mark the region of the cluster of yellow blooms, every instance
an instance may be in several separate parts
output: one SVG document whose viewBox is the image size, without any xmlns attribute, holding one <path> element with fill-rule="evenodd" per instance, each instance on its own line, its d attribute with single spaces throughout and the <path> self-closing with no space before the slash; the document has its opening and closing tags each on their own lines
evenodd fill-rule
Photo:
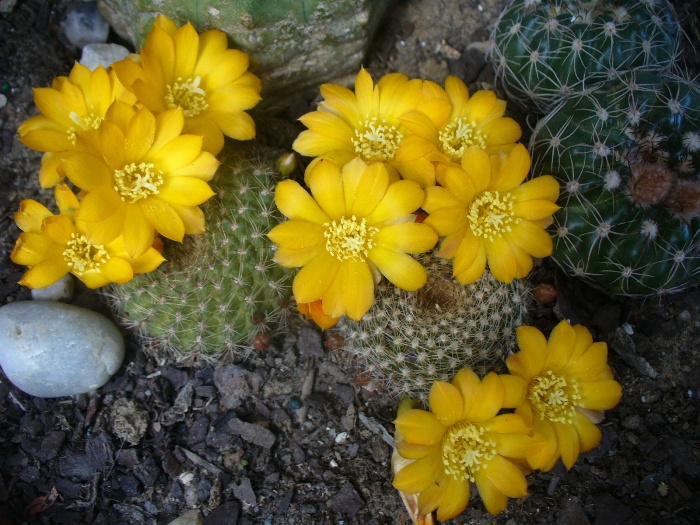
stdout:
<svg viewBox="0 0 700 525">
<path fill-rule="evenodd" d="M 287 219 L 268 234 L 277 247 L 276 262 L 287 267 L 300 267 L 292 288 L 301 312 L 324 328 L 332 326 L 342 314 L 359 321 L 374 302 L 374 288 L 382 276 L 399 288 L 414 292 L 426 282 L 426 271 L 410 254 L 428 252 L 442 239 L 436 255 L 453 260 L 453 276 L 463 285 L 479 280 L 487 266 L 495 278 L 505 283 L 529 274 L 535 257 L 546 257 L 552 253 L 552 240 L 546 229 L 555 210 L 560 187 L 551 175 L 526 180 L 531 160 L 525 147 L 517 143 L 522 131 L 514 120 L 505 116 L 505 102 L 486 89 L 471 96 L 462 80 L 448 76 L 444 89 L 431 81 L 410 80 L 403 74 L 387 74 L 376 84 L 363 68 L 356 79 L 354 92 L 339 85 L 323 84 L 318 109 L 300 118 L 306 128 L 292 146 L 297 152 L 314 158 L 305 171 L 304 181 L 310 192 L 291 179 L 278 184 L 274 200 Z M 450 519 L 465 510 L 470 497 L 470 483 L 475 482 L 488 512 L 499 513 L 510 499 L 527 495 L 526 471 L 533 469 L 550 470 L 560 457 L 569 469 L 580 454 L 599 444 L 602 411 L 616 405 L 622 393 L 607 363 L 607 345 L 594 342 L 587 329 L 562 322 L 555 328 L 549 341 L 534 327 L 520 327 L 516 333 L 521 352 L 508 357 L 509 375 L 488 374 L 482 380 L 470 369 L 459 370 L 452 383 L 434 382 L 429 399 L 432 413 L 403 403 L 395 420 L 397 464 L 394 486 L 404 494 L 415 495 L 419 516 L 437 511 L 438 520 Z"/>
<path fill-rule="evenodd" d="M 294 279 L 293 291 L 297 303 L 325 328 L 343 315 L 358 321 L 372 306 L 375 287 L 382 275 L 401 290 L 416 291 L 426 282 L 426 270 L 410 255 L 428 252 L 443 237 L 437 255 L 453 260 L 454 276 L 464 285 L 480 279 L 487 265 L 495 278 L 506 283 L 526 276 L 532 268 L 532 257 L 545 257 L 552 253 L 552 239 L 545 229 L 557 207 L 559 184 L 549 175 L 524 182 L 530 167 L 530 157 L 524 145 L 516 143 L 522 131 L 514 120 L 504 116 L 506 104 L 491 91 L 482 89 L 471 96 L 462 80 L 448 76 L 445 86 L 395 73 L 382 77 L 376 85 L 367 71 L 362 69 L 356 78 L 354 91 L 335 84 L 322 85 L 319 109 L 300 117 L 306 128 L 292 145 L 299 154 L 315 157 L 304 174 L 310 194 L 295 181 L 284 181 L 278 185 L 275 198 L 280 211 L 290 219 L 272 230 L 268 235 L 277 246 L 276 262 L 287 267 L 302 267 Z M 416 219 L 419 208 L 429 215 L 421 222 Z"/>
<path fill-rule="evenodd" d="M 518 327 L 517 338 L 520 351 L 505 360 L 510 374 L 489 373 L 481 380 L 469 369 L 459 370 L 451 383 L 436 381 L 431 389 L 429 400 L 431 411 L 411 408 L 407 402 L 401 405 L 396 422 L 396 449 L 401 464 L 392 484 L 403 493 L 417 495 L 417 513 L 427 515 L 437 509 L 437 520 L 447 520 L 462 512 L 470 500 L 470 483 L 475 483 L 485 507 L 491 513 L 496 514 L 504 509 L 509 499 L 527 496 L 526 472 L 536 469 L 550 470 L 560 458 L 569 470 L 580 455 L 598 446 L 602 435 L 596 424 L 603 420 L 602 410 L 614 408 L 623 393 L 607 363 L 607 344 L 594 341 L 585 327 L 562 321 L 552 331 L 549 340 L 535 327 Z"/>
<path fill-rule="evenodd" d="M 248 69 L 248 55 L 229 48 L 226 33 L 212 29 L 199 35 L 190 23 L 178 28 L 173 21 L 161 15 L 157 18 L 139 55 L 132 55 L 106 69 L 101 66 L 92 71 L 77 62 L 68 76 L 57 77 L 50 88 L 35 88 L 34 101 L 41 113 L 28 119 L 19 129 L 20 139 L 27 147 L 44 152 L 39 176 L 42 187 L 55 187 L 55 199 L 60 212 L 57 216 L 35 200 L 23 200 L 14 220 L 22 231 L 10 258 L 16 263 L 30 267 L 19 282 L 33 289 L 48 286 L 70 272 L 91 288 L 130 281 L 135 274 L 152 271 L 163 262 L 160 236 L 181 242 L 185 234 L 203 233 L 206 221 L 199 206 L 214 194 L 209 184 L 219 165 L 216 156 L 224 146 L 224 135 L 243 141 L 255 137 L 254 121 L 246 112 L 260 101 L 261 82 Z"/>
</svg>

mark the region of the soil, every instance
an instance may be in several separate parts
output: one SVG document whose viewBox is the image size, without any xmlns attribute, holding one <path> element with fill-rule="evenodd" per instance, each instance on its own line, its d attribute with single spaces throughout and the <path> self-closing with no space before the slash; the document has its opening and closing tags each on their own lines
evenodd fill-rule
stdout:
<svg viewBox="0 0 700 525">
<path fill-rule="evenodd" d="M 110 382 L 93 394 L 53 399 L 34 398 L 21 392 L 0 375 L 0 524 L 166 524 L 189 510 L 199 511 L 207 524 L 407 524 L 411 521 L 389 479 L 395 401 L 380 392 L 355 385 L 352 371 L 340 367 L 339 350 L 325 349 L 320 334 L 303 326 L 251 360 L 217 368 L 182 368 L 158 364 L 139 349 L 139 341 L 126 332 L 127 352 L 124 364 Z M 530 323 L 547 333 L 562 317 L 590 327 L 596 340 L 609 341 L 611 365 L 624 389 L 622 400 L 601 425 L 603 442 L 567 471 L 561 464 L 549 472 L 529 475 L 529 497 L 510 501 L 504 513 L 490 517 L 475 494 L 467 511 L 452 523 L 524 525 L 534 524 L 585 525 L 700 523 L 700 344 L 700 289 L 648 300 L 611 298 L 563 275 L 551 262 L 543 260 L 531 277 L 532 282 L 553 284 L 559 292 L 556 301 L 534 307 Z M 0 305 L 30 298 L 28 291 L 16 284 L 24 269 L 11 263 L 8 256 L 19 232 L 11 218 L 21 199 L 32 198 L 48 203 L 52 193 L 39 189 L 37 173 L 41 154 L 27 149 L 15 138 L 18 125 L 35 112 L 31 87 L 48 86 L 55 76 L 67 74 L 80 52 L 64 38 L 60 22 L 71 5 L 68 1 L 21 0 L 9 11 L 0 13 L 0 92 L 8 98 L 0 113 Z M 480 48 L 502 2 L 467 0 L 404 0 L 396 4 L 373 44 L 366 64 L 376 78 L 390 70 L 442 82 L 448 73 L 462 77 L 472 90 L 492 86 L 493 76 Z M 98 295 L 79 289 L 74 302 L 109 313 Z M 310 109 L 311 100 L 303 100 L 284 116 L 298 132 L 294 118 Z M 680 13 L 692 13 L 692 2 L 678 2 Z"/>
</svg>

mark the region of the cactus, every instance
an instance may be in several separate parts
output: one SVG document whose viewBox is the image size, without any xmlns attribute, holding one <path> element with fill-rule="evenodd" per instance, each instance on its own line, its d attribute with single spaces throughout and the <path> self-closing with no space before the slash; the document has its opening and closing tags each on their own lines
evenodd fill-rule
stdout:
<svg viewBox="0 0 700 525">
<path fill-rule="evenodd" d="M 292 93 L 317 86 L 324 82 L 341 79 L 345 76 L 354 75 L 361 66 L 373 35 L 391 4 L 391 0 L 336 0 L 332 2 L 317 0 L 241 0 L 226 2 L 219 0 L 194 1 L 188 0 L 98 0 L 98 5 L 107 20 L 123 38 L 132 42 L 137 48 L 144 40 L 156 15 L 160 12 L 182 25 L 189 20 L 199 32 L 214 28 L 222 30 L 228 35 L 233 47 L 246 52 L 251 57 L 251 69 L 263 82 L 263 105 L 268 106 L 287 98 Z"/>
<path fill-rule="evenodd" d="M 674 66 L 679 47 L 679 25 L 672 7 L 667 0 L 620 0 L 613 2 L 606 0 L 510 0 L 494 26 L 491 37 L 490 57 L 496 69 L 496 73 L 511 100 L 531 111 L 544 113 L 568 94 L 593 88 L 626 71 L 644 69 L 668 70 Z"/>
<path fill-rule="evenodd" d="M 277 176 L 272 168 L 276 154 L 260 148 L 251 151 L 242 147 L 223 162 L 211 184 L 217 195 L 202 206 L 207 221 L 205 234 L 187 236 L 182 245 L 169 244 L 164 252 L 167 260 L 157 271 L 141 275 L 128 283 L 109 288 L 108 298 L 125 326 L 134 328 L 149 343 L 145 346 L 161 360 L 172 360 L 177 363 L 192 363 L 213 362 L 245 356 L 256 346 L 283 328 L 286 320 L 286 305 L 290 302 L 293 273 L 273 262 L 273 247 L 265 234 L 281 220 L 273 199 Z"/>
<path fill-rule="evenodd" d="M 525 281 L 514 280 L 509 284 L 500 283 L 487 272 L 476 283 L 461 285 L 452 278 L 451 262 L 430 254 L 422 254 L 417 259 L 427 268 L 429 282 L 416 292 L 406 292 L 391 286 L 379 286 L 375 298 L 375 303 L 368 313 L 358 322 L 343 318 L 336 329 L 345 339 L 345 357 L 385 387 L 388 393 L 396 397 L 406 394 L 425 399 L 434 380 L 449 381 L 458 370 L 466 366 L 482 374 L 494 369 L 501 364 L 515 341 L 515 328 L 523 323 L 529 303 L 529 288 Z"/>
<path fill-rule="evenodd" d="M 682 78 L 661 76 L 652 72 L 629 73 L 608 84 L 606 89 L 571 97 L 538 123 L 530 143 L 534 174 L 552 174 L 559 180 L 562 190 L 559 203 L 562 207 L 554 216 L 554 224 L 549 228 L 554 238 L 554 259 L 573 274 L 581 277 L 609 292 L 628 295 L 650 295 L 681 290 L 700 281 L 700 176 L 698 172 L 700 157 L 700 85 Z"/>
</svg>

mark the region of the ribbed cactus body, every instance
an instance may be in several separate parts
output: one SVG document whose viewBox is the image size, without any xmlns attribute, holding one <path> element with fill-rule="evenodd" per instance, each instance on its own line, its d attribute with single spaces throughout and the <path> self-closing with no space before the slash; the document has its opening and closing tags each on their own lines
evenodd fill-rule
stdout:
<svg viewBox="0 0 700 525">
<path fill-rule="evenodd" d="M 606 88 L 570 98 L 539 122 L 531 141 L 534 175 L 553 174 L 561 183 L 560 210 L 554 214 L 554 223 L 550 229 L 554 239 L 554 259 L 575 275 L 582 277 L 611 293 L 634 295 L 648 295 L 680 290 L 700 281 L 700 186 L 698 170 L 700 159 L 700 88 L 697 83 L 675 77 L 664 77 L 648 72 L 627 75 L 607 84 Z"/>
<path fill-rule="evenodd" d="M 397 397 L 405 394 L 426 397 L 434 380 L 449 381 L 459 369 L 467 366 L 479 373 L 485 373 L 498 366 L 514 343 L 515 328 L 523 323 L 529 303 L 529 288 L 524 281 L 515 281 L 506 285 L 495 280 L 487 271 L 478 282 L 462 286 L 452 278 L 451 262 L 429 254 L 423 254 L 417 258 L 428 270 L 428 283 L 416 292 L 407 292 L 392 286 L 379 286 L 372 309 L 358 322 L 342 319 L 337 329 L 345 339 L 345 350 L 358 367 L 384 386 L 389 393 Z"/>
<path fill-rule="evenodd" d="M 576 1 L 572 0 L 510 0 L 493 29 L 492 36 L 491 59 L 510 100 L 532 111 L 545 112 L 564 97 L 605 82 L 619 74 L 634 69 L 667 69 L 672 67 L 678 52 L 679 40 L 679 26 L 673 10 L 667 0 Z"/>
<path fill-rule="evenodd" d="M 217 195 L 202 206 L 207 221 L 205 234 L 187 236 L 182 244 L 171 243 L 165 250 L 166 261 L 157 271 L 140 275 L 130 282 L 110 288 L 109 297 L 125 325 L 135 328 L 150 344 L 150 349 L 164 359 L 171 359 L 177 362 L 212 362 L 244 355 L 252 350 L 255 336 L 260 333 L 272 335 L 282 327 L 286 317 L 285 305 L 291 296 L 292 272 L 273 262 L 273 247 L 265 234 L 281 220 L 273 199 L 277 175 L 272 168 L 277 155 L 269 150 L 259 149 L 255 151 L 239 151 L 223 162 L 211 184 Z"/>
</svg>

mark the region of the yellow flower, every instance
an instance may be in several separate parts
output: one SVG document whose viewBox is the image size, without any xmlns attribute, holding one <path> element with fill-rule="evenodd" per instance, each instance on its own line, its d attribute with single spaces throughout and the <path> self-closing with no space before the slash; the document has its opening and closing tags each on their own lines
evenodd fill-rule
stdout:
<svg viewBox="0 0 700 525">
<path fill-rule="evenodd" d="M 253 120 L 245 111 L 254 107 L 260 100 L 261 83 L 257 77 L 248 71 L 249 58 L 244 52 L 229 48 L 226 34 L 214 28 L 199 35 L 189 22 L 179 28 L 174 22 L 163 15 L 158 15 L 141 51 L 140 62 L 127 58 L 112 65 L 123 85 L 135 94 L 139 101 L 156 114 L 169 109 L 180 107 L 186 116 L 185 133 L 204 136 L 204 150 L 217 155 L 223 147 L 225 135 L 238 140 L 252 139 L 255 135 L 255 125 Z"/>
<path fill-rule="evenodd" d="M 460 164 L 463 154 L 471 147 L 477 147 L 490 154 L 497 154 L 499 150 L 510 151 L 522 134 L 519 124 L 510 117 L 504 117 L 506 102 L 497 98 L 492 90 L 479 90 L 471 96 L 463 81 L 453 76 L 448 76 L 445 82 L 445 89 L 431 82 L 426 82 L 425 89 L 427 99 L 436 98 L 449 101 L 451 112 L 443 119 L 435 121 L 435 125 L 431 127 L 431 121 L 414 114 L 412 119 L 403 119 L 403 124 L 414 133 L 418 134 L 446 157 L 448 163 Z"/>
<path fill-rule="evenodd" d="M 568 470 L 574 464 L 580 453 L 589 451 L 599 444 L 602 436 L 595 423 L 602 421 L 602 410 L 612 409 L 621 398 L 622 388 L 613 378 L 612 371 L 607 363 L 607 345 L 603 342 L 594 343 L 590 332 L 581 325 L 572 326 L 563 320 L 553 329 L 548 342 L 540 331 L 533 327 L 524 326 L 517 329 L 517 338 L 520 352 L 509 356 L 506 362 L 511 375 L 522 378 L 526 386 L 524 403 L 515 411 L 546 439 L 546 445 L 527 458 L 531 467 L 546 470 L 552 469 L 560 456 Z"/>
<path fill-rule="evenodd" d="M 453 275 L 463 284 L 474 282 L 483 274 L 487 263 L 493 276 L 501 282 L 509 283 L 512 279 L 525 277 L 532 268 L 532 257 L 544 257 L 552 254 L 552 239 L 545 229 L 558 207 L 555 203 L 559 193 L 559 185 L 552 176 L 542 176 L 523 183 L 530 167 L 530 157 L 524 146 L 517 143 L 509 153 L 502 152 L 491 156 L 478 147 L 469 147 L 462 158 L 461 167 L 448 166 L 445 170 L 441 186 L 427 188 L 423 209 L 430 214 L 425 220 L 443 238 L 438 254 L 447 259 L 454 258 Z"/>
<path fill-rule="evenodd" d="M 86 130 L 99 128 L 111 103 L 118 99 L 131 103 L 135 102 L 133 96 L 125 90 L 112 70 L 108 71 L 101 66 L 93 71 L 77 62 L 68 77 L 57 77 L 50 88 L 35 88 L 34 93 L 34 101 L 41 114 L 29 118 L 19 127 L 20 142 L 35 150 L 46 152 L 42 159 L 42 164 L 39 176 L 42 187 L 52 187 L 65 178 L 60 161 L 65 158 L 76 148 L 76 136 Z"/>
<path fill-rule="evenodd" d="M 31 288 L 42 288 L 53 284 L 68 273 L 73 274 L 91 288 L 97 288 L 113 282 L 121 284 L 132 279 L 134 274 L 148 272 L 157 268 L 164 260 L 159 252 L 151 247 L 134 260 L 127 255 L 122 237 L 104 245 L 94 244 L 88 241 L 83 223 L 73 220 L 80 204 L 66 184 L 60 183 L 55 188 L 55 197 L 61 213 L 55 216 L 44 205 L 32 200 L 25 200 L 20 203 L 20 208 L 13 218 L 22 232 L 10 257 L 13 262 L 30 267 L 18 283 Z"/>
<path fill-rule="evenodd" d="M 449 112 L 448 103 L 435 97 L 430 101 L 425 100 L 423 92 L 423 80 L 410 80 L 403 74 L 395 73 L 384 75 L 375 86 L 369 73 L 363 68 L 356 77 L 354 93 L 345 87 L 333 84 L 324 84 L 320 89 L 324 100 L 318 104 L 318 110 L 302 116 L 300 120 L 308 129 L 302 132 L 293 144 L 293 149 L 305 156 L 328 158 L 341 168 L 357 156 L 367 164 L 378 162 L 384 163 L 393 181 L 400 173 L 403 178 L 417 181 L 423 186 L 434 180 L 435 167 L 431 162 L 443 156 L 433 157 L 437 152 L 417 136 L 409 136 L 410 132 L 402 123 L 403 118 L 418 113 L 434 127 L 431 118 L 441 118 Z"/>
<path fill-rule="evenodd" d="M 328 316 L 323 310 L 321 299 L 313 302 L 298 304 L 297 307 L 298 311 L 303 314 L 306 319 L 312 321 L 323 330 L 330 328 L 336 325 L 339 319 Z"/>
<path fill-rule="evenodd" d="M 426 515 L 437 509 L 437 519 L 441 521 L 455 517 L 465 509 L 470 499 L 470 482 L 475 483 L 486 508 L 492 515 L 501 512 L 510 498 L 527 496 L 527 483 L 522 470 L 510 458 L 524 458 L 541 443 L 521 416 L 513 414 L 497 415 L 510 395 L 508 388 L 499 375 L 490 372 L 481 382 L 473 371 L 466 368 L 459 371 L 451 383 L 436 381 L 431 390 L 429 399 L 431 412 L 418 409 L 407 409 L 399 413 L 395 421 L 397 437 L 395 447 L 400 456 L 414 461 L 402 468 L 394 477 L 393 486 L 402 492 L 409 494 L 418 494 L 418 514 Z"/>
<path fill-rule="evenodd" d="M 267 236 L 278 246 L 275 260 L 284 267 L 302 267 L 292 284 L 296 303 L 311 303 L 322 298 L 322 310 L 331 317 L 339 317 L 344 314 L 358 321 L 368 310 L 374 300 L 374 286 L 382 274 L 396 286 L 411 291 L 421 288 L 427 278 L 425 269 L 408 254 L 425 252 L 435 245 L 437 237 L 430 227 L 415 223 L 413 213 L 421 204 L 424 193 L 417 183 L 410 181 L 397 181 L 390 184 L 388 172 L 381 163 L 366 164 L 358 158 L 345 165 L 341 171 L 331 160 L 320 159 L 310 165 L 306 173 L 306 181 L 311 191 L 311 196 L 296 181 L 284 180 L 277 185 L 275 201 L 280 211 L 291 220 L 283 222 L 271 230 Z"/>
<path fill-rule="evenodd" d="M 214 194 L 207 182 L 213 177 L 219 163 L 211 153 L 201 151 L 202 137 L 181 134 L 185 119 L 180 108 L 165 111 L 156 116 L 144 107 L 138 109 L 120 102 L 115 102 L 98 130 L 85 133 L 78 137 L 80 150 L 63 162 L 67 177 L 84 192 L 77 218 L 86 223 L 86 234 L 90 243 L 104 245 L 123 235 L 127 251 L 132 258 L 142 254 L 151 246 L 156 231 L 170 239 L 181 242 L 185 233 L 200 233 L 204 231 L 204 216 L 199 206 Z"/>
</svg>

